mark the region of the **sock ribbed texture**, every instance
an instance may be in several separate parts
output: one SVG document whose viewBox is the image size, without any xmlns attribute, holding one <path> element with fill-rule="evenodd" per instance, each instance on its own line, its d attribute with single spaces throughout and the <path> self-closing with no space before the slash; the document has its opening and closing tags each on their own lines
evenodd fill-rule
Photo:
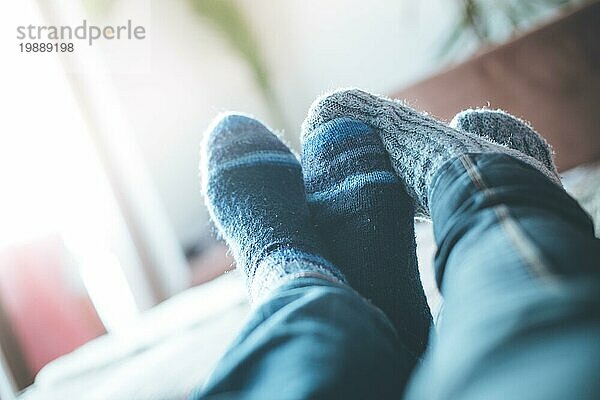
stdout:
<svg viewBox="0 0 600 400">
<path fill-rule="evenodd" d="M 441 166 L 452 159 L 466 153 L 503 153 L 518 159 L 539 170 L 555 183 L 561 185 L 556 176 L 537 160 L 516 150 L 505 147 L 476 135 L 451 128 L 438 121 L 411 108 L 399 101 L 373 95 L 357 89 L 343 89 L 322 96 L 313 103 L 310 110 L 319 109 L 319 113 L 309 111 L 309 117 L 305 120 L 303 129 L 307 131 L 330 120 L 341 117 L 347 117 L 358 120 L 375 128 L 391 158 L 393 167 L 405 185 L 407 191 L 417 204 L 419 213 L 428 214 L 428 193 L 432 179 Z"/>
<path fill-rule="evenodd" d="M 528 123 L 509 114 L 501 110 L 477 109 L 468 109 L 457 114 L 450 123 L 450 127 L 464 131 L 483 137 L 499 144 L 521 152 L 538 160 L 559 179 L 559 175 L 554 160 L 552 148 L 546 140 L 533 129 Z"/>
<path fill-rule="evenodd" d="M 227 114 L 217 118 L 208 130 L 202 150 L 201 169 L 203 192 L 210 215 L 219 233 L 229 246 L 239 268 L 243 268 L 251 300 L 258 301 L 285 282 L 301 276 L 315 276 L 343 283 L 344 278 L 340 271 L 322 257 L 317 235 L 312 226 L 306 201 L 301 168 L 297 158 L 281 140 L 260 122 L 243 115 Z"/>
<path fill-rule="evenodd" d="M 392 168 L 388 155 L 376 132 L 364 123 L 347 118 L 339 118 L 320 124 L 306 125 L 309 129 L 303 132 L 302 155 L 302 166 L 311 217 L 332 262 L 340 268 L 350 285 L 384 312 L 395 327 L 405 345 L 417 357 L 423 353 L 427 343 L 431 317 L 418 272 L 414 231 L 414 208 L 412 202 Z M 320 110 L 316 108 L 311 111 L 318 114 Z M 308 117 L 318 119 L 317 115 Z"/>
</svg>

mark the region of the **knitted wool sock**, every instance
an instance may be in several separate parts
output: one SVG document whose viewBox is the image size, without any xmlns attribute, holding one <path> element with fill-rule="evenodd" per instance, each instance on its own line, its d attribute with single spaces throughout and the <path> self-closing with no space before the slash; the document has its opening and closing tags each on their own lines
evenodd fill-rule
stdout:
<svg viewBox="0 0 600 400">
<path fill-rule="evenodd" d="M 554 161 L 552 148 L 541 135 L 538 134 L 528 123 L 509 114 L 501 110 L 475 109 L 468 109 L 457 114 L 450 123 L 450 127 L 468 132 L 485 138 L 502 145 L 519 151 L 536 159 L 542 163 L 550 171 L 557 177 L 560 177 Z"/>
<path fill-rule="evenodd" d="M 392 164 L 409 194 L 415 201 L 420 213 L 428 214 L 428 193 L 432 179 L 441 166 L 452 159 L 466 153 L 503 153 L 525 162 L 543 173 L 556 184 L 560 185 L 559 179 L 538 160 L 516 150 L 505 147 L 476 135 L 451 128 L 438 121 L 411 108 L 399 101 L 373 95 L 357 89 L 344 89 L 327 94 L 317 99 L 311 107 L 312 110 L 319 109 L 318 114 L 309 110 L 309 116 L 304 122 L 304 130 L 309 131 L 330 120 L 341 117 L 353 118 L 376 128 L 391 158 Z"/>
<path fill-rule="evenodd" d="M 414 207 L 392 167 L 387 153 L 376 132 L 364 123 L 347 118 L 337 118 L 318 125 L 312 125 L 303 133 L 302 156 L 301 160 L 311 217 L 332 262 L 340 268 L 351 286 L 381 309 L 388 317 L 401 337 L 402 341 L 415 356 L 419 357 L 426 348 L 431 317 L 418 272 L 414 231 Z M 317 107 L 312 113 L 321 112 Z"/>
<path fill-rule="evenodd" d="M 301 168 L 297 159 L 279 138 L 258 121 L 242 115 L 227 114 L 216 119 L 208 130 L 203 147 L 201 170 L 204 197 L 211 217 L 221 235 L 229 246 L 238 266 L 243 269 L 252 302 L 262 299 L 274 289 L 292 279 L 305 276 L 313 276 L 344 283 L 344 278 L 340 271 L 322 257 L 316 234 L 312 226 L 306 201 Z"/>
</svg>

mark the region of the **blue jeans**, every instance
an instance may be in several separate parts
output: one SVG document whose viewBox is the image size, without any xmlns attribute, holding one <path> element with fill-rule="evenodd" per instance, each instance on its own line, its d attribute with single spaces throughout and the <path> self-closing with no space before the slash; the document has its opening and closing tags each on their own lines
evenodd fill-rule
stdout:
<svg viewBox="0 0 600 400">
<path fill-rule="evenodd" d="M 423 360 L 411 371 L 415 361 L 404 348 L 385 316 L 351 289 L 316 278 L 298 279 L 279 289 L 270 300 L 258 308 L 248 325 L 220 362 L 204 387 L 190 398 L 278 399 L 453 399 L 600 399 L 600 241 L 595 239 L 590 219 L 574 200 L 537 171 L 510 157 L 497 154 L 469 154 L 450 161 L 437 173 L 430 191 L 430 204 L 438 251 L 435 262 L 436 278 L 445 300 L 437 328 Z"/>
</svg>

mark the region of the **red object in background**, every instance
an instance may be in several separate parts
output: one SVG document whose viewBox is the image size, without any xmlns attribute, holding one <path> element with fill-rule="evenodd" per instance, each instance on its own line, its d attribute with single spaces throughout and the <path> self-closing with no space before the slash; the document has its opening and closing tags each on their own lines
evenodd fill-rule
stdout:
<svg viewBox="0 0 600 400">
<path fill-rule="evenodd" d="M 26 244 L 12 246 L 3 250 L 0 254 L 0 301 L 7 315 L 11 330 L 14 334 L 21 349 L 2 349 L 6 352 L 20 351 L 33 376 L 46 364 L 56 358 L 72 351 L 78 347 L 105 332 L 104 328 L 85 289 L 76 266 L 72 263 L 60 237 L 52 236 Z"/>
</svg>

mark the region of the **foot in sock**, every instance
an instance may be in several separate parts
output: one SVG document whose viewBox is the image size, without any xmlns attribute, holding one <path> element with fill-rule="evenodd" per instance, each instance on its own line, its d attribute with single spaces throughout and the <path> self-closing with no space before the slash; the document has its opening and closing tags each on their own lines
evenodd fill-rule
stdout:
<svg viewBox="0 0 600 400">
<path fill-rule="evenodd" d="M 517 150 L 511 149 L 476 135 L 454 129 L 424 114 L 418 112 L 399 101 L 373 95 L 357 89 L 344 89 L 319 97 L 313 104 L 303 128 L 307 132 L 316 126 L 337 118 L 346 117 L 360 121 L 375 128 L 391 158 L 392 164 L 410 196 L 415 200 L 419 213 L 428 214 L 428 192 L 434 175 L 447 161 L 467 153 L 502 153 L 513 157 L 537 169 L 558 185 L 560 181 L 557 176 L 538 160 Z"/>
<path fill-rule="evenodd" d="M 260 122 L 243 115 L 227 114 L 216 119 L 207 132 L 201 155 L 201 170 L 203 194 L 211 217 L 220 234 L 229 246 L 239 268 L 243 269 L 251 300 L 257 301 L 288 280 L 304 276 L 314 276 L 343 283 L 345 279 L 338 269 L 322 257 L 317 235 L 312 226 L 306 201 L 301 168 L 297 158 L 281 140 Z"/>
<path fill-rule="evenodd" d="M 554 162 L 553 152 L 551 147 L 542 136 L 537 133 L 528 123 L 513 116 L 501 110 L 477 109 L 468 109 L 457 114 L 450 123 L 450 127 L 483 137 L 499 144 L 521 152 L 534 158 L 543 163 L 546 168 L 558 177 L 560 177 Z"/>
<path fill-rule="evenodd" d="M 403 342 L 415 356 L 419 357 L 426 347 L 431 317 L 418 273 L 414 229 L 414 207 L 392 167 L 387 153 L 375 130 L 363 123 L 349 118 L 336 118 L 320 124 L 311 124 L 302 134 L 302 166 L 309 208 L 313 222 L 330 259 L 343 273 L 350 285 L 384 312 L 395 327 Z M 313 109 L 313 113 L 319 114 L 320 109 Z"/>
</svg>

